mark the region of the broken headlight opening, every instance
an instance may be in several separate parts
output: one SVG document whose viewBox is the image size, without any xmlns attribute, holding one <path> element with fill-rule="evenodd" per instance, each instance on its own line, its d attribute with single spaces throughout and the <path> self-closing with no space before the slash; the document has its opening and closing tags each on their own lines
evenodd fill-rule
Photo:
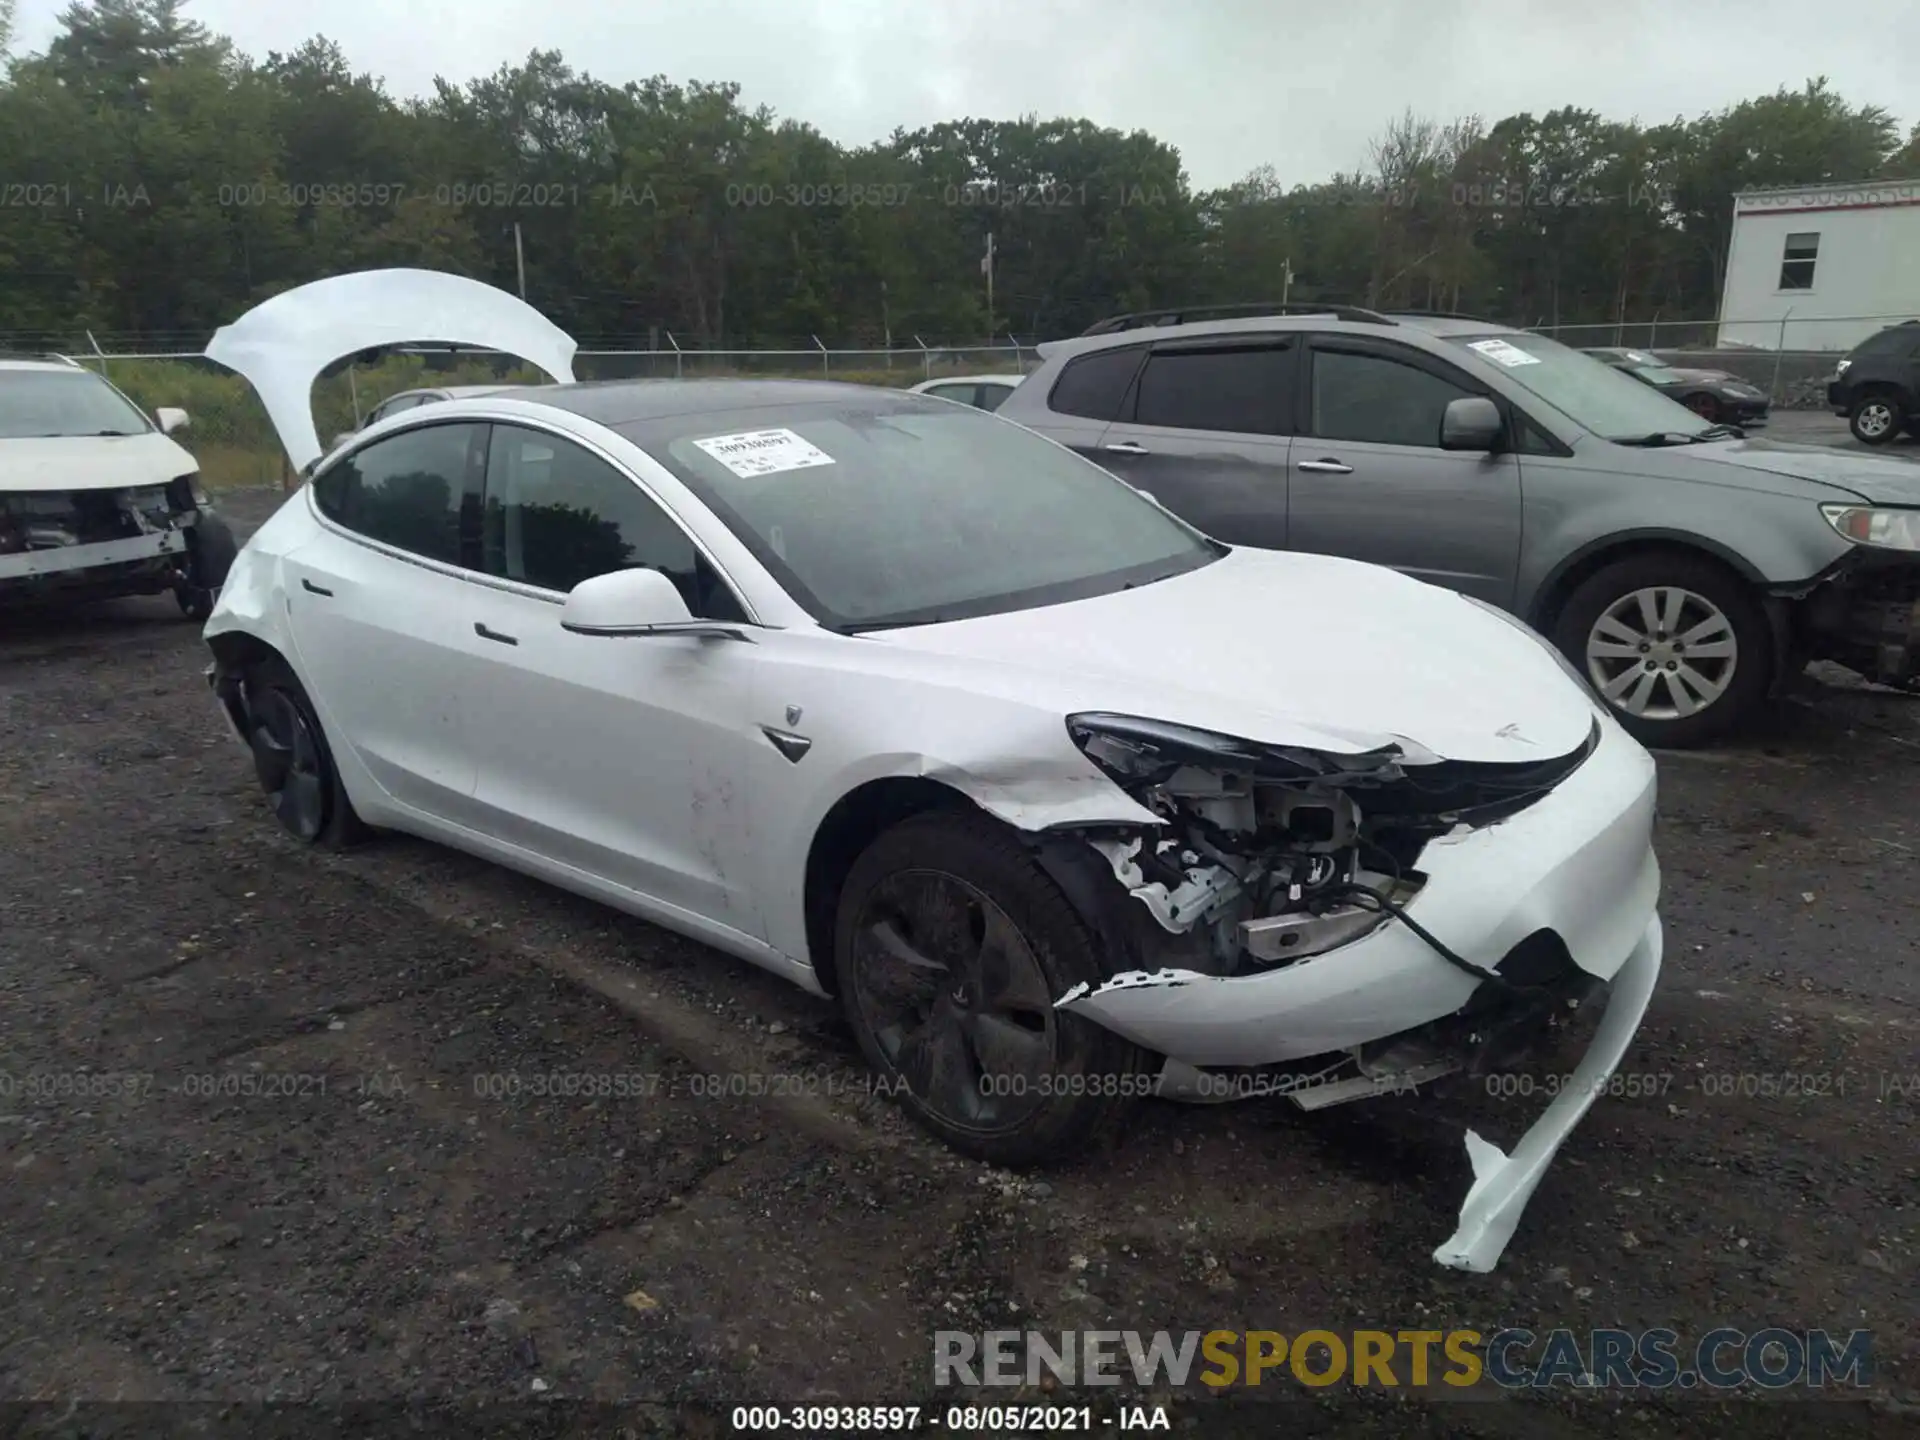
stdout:
<svg viewBox="0 0 1920 1440">
<path fill-rule="evenodd" d="M 1343 948 L 1393 920 L 1403 924 L 1448 963 L 1502 990 L 1523 989 L 1452 951 L 1405 911 L 1425 883 L 1417 864 L 1427 844 L 1437 837 L 1492 824 L 1518 813 L 1546 795 L 1584 762 L 1601 738 L 1597 717 L 1580 749 L 1552 759 L 1519 763 L 1450 762 L 1398 744 L 1362 753 L 1340 754 L 1265 744 L 1141 717 L 1085 712 L 1067 718 L 1068 733 L 1083 753 L 1115 783 L 1160 819 L 1161 825 L 1088 837 L 1118 880 L 1152 917 L 1185 967 L 1220 976 L 1270 970 Z"/>
</svg>

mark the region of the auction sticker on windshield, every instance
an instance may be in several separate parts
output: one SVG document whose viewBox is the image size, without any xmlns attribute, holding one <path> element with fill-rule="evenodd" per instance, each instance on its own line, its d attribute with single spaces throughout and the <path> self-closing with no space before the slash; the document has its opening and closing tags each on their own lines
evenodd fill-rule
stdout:
<svg viewBox="0 0 1920 1440">
<path fill-rule="evenodd" d="M 737 476 L 754 477 L 836 463 L 831 457 L 789 429 L 779 428 L 694 440 L 696 446 L 719 461 Z"/>
<path fill-rule="evenodd" d="M 1500 364 L 1509 368 L 1540 363 L 1538 358 L 1503 340 L 1490 339 L 1470 343 L 1469 347 Z"/>
</svg>

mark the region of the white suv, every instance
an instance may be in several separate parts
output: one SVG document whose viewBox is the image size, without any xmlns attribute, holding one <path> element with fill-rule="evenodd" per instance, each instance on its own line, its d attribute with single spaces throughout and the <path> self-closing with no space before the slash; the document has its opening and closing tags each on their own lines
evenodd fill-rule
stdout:
<svg viewBox="0 0 1920 1440">
<path fill-rule="evenodd" d="M 188 618 L 205 619 L 233 560 L 236 546 L 226 521 L 213 513 L 199 487 L 197 461 L 169 436 L 189 423 L 186 411 L 161 407 L 152 419 L 105 378 L 60 355 L 0 355 L 0 604 L 23 600 L 79 601 L 172 590 Z"/>
</svg>

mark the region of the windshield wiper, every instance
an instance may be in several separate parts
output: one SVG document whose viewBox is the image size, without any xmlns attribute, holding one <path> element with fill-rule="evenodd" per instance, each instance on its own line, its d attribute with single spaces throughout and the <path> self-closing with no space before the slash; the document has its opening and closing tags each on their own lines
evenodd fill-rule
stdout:
<svg viewBox="0 0 1920 1440">
<path fill-rule="evenodd" d="M 854 622 L 837 628 L 840 634 L 859 635 L 869 633 L 945 623 L 950 619 L 958 617 L 937 614 L 930 617 L 923 617 L 867 622 Z"/>
<path fill-rule="evenodd" d="M 1744 431 L 1728 425 L 1717 424 L 1699 432 L 1662 431 L 1639 437 L 1609 437 L 1616 444 L 1641 448 L 1653 448 L 1700 443 L 1720 438 L 1744 438 Z"/>
</svg>

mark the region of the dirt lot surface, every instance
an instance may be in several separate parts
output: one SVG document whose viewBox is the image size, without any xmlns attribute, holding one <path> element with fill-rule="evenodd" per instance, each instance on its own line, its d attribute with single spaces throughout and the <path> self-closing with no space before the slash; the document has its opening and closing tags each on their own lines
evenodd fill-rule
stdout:
<svg viewBox="0 0 1920 1440">
<path fill-rule="evenodd" d="M 1920 896 L 1920 700 L 1829 679 L 1780 704 L 1756 733 L 1712 753 L 1661 758 L 1667 969 L 1628 1065 L 1653 1093 L 1601 1099 L 1547 1175 L 1497 1271 L 1472 1277 L 1433 1264 L 1468 1182 L 1463 1123 L 1508 1144 L 1545 1103 L 1469 1089 L 1302 1114 L 1283 1100 L 1201 1110 L 1146 1102 L 1112 1151 L 1044 1177 L 994 1173 L 927 1143 L 865 1086 L 851 1042 L 828 1006 L 704 948 L 448 850 L 391 836 L 340 857 L 301 850 L 273 827 L 206 693 L 198 633 L 162 598 L 0 626 L 0 1400 L 55 1402 L 0 1410 L 0 1434 L 142 1433 L 215 1415 L 266 1434 L 260 1400 L 338 1405 L 451 1402 L 475 1433 L 732 1433 L 726 1407 L 760 1401 L 944 1406 L 967 1397 L 932 1387 L 932 1332 L 942 1329 L 1674 1328 L 1687 1343 L 1718 1326 L 1873 1331 L 1871 1389 L 1812 1400 L 1571 1389 L 1481 1397 L 1291 1388 L 1283 1409 L 1181 1392 L 1168 1412 L 1183 1433 L 1539 1437 L 1920 1434 Z M 601 1076 L 602 1096 L 535 1094 L 554 1075 Z M 278 497 L 236 495 L 229 511 L 256 522 Z M 219 1403 L 129 1406 L 67 1412 L 68 1401 Z"/>
</svg>

